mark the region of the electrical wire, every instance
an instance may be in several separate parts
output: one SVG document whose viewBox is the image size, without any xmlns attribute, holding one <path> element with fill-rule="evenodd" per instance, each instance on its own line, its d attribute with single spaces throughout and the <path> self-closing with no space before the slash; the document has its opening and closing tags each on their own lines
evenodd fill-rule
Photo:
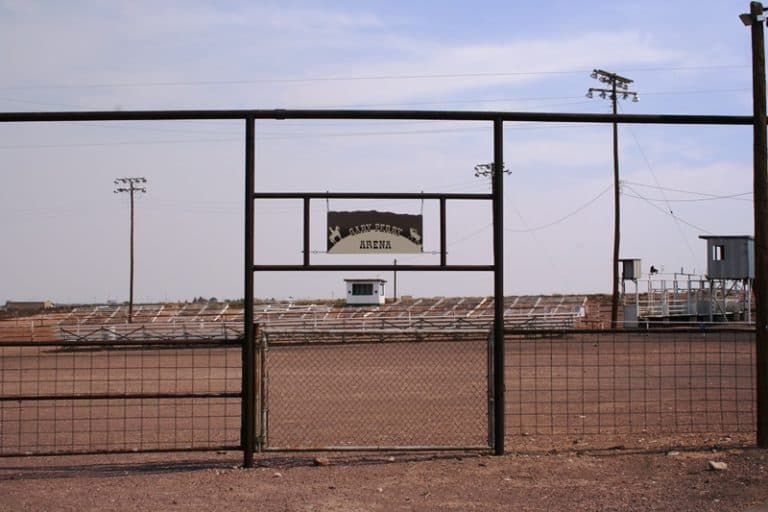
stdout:
<svg viewBox="0 0 768 512">
<path fill-rule="evenodd" d="M 556 264 L 550 252 L 545 245 L 541 243 L 537 236 L 535 231 L 529 231 L 531 238 L 539 251 L 543 253 L 546 258 L 553 273 L 561 278 L 564 277 L 560 269 Z M 528 230 L 529 226 L 517 205 L 515 200 L 512 196 L 511 187 L 506 187 L 504 195 L 509 199 L 508 203 L 513 210 L 524 227 Z"/>
<path fill-rule="evenodd" d="M 713 235 L 713 233 L 707 230 L 689 222 L 683 219 L 678 216 L 671 210 L 666 210 L 662 208 L 657 205 L 652 201 L 646 198 L 640 194 L 630 186 L 626 185 L 626 187 L 637 195 L 636 197 L 646 202 L 653 207 L 661 212 L 666 215 L 670 215 L 676 222 L 680 222 L 699 231 L 709 235 Z M 634 197 L 633 195 L 628 197 Z"/>
<path fill-rule="evenodd" d="M 746 195 L 750 195 L 754 192 L 748 192 L 725 195 L 706 193 L 681 189 L 663 187 L 651 185 L 625 180 L 621 181 L 624 183 L 639 187 L 649 188 L 658 190 L 675 192 L 693 195 L 703 196 L 708 199 L 724 199 L 737 197 Z M 675 200 L 678 201 L 686 201 L 684 200 Z"/>
<path fill-rule="evenodd" d="M 591 205 L 612 189 L 613 185 L 609 185 L 594 197 L 574 210 L 562 217 L 549 223 L 532 228 L 520 229 L 505 228 L 505 231 L 511 232 L 522 233 L 538 231 L 557 225 L 569 219 L 582 211 Z"/>
<path fill-rule="evenodd" d="M 734 199 L 736 200 L 752 202 L 752 200 L 744 199 L 739 199 L 744 196 L 752 195 L 752 192 L 746 192 L 737 194 L 693 199 L 670 199 L 664 198 L 660 199 L 643 197 L 642 199 L 655 202 L 663 202 L 668 204 L 674 202 L 695 202 L 712 201 L 728 199 Z M 639 196 L 630 196 L 634 197 L 641 198 Z"/>
<path fill-rule="evenodd" d="M 661 187 L 657 176 L 640 142 L 631 126 L 627 126 L 627 127 L 646 166 L 654 181 L 661 191 L 669 212 L 677 222 L 677 217 L 675 217 L 669 200 Z M 695 259 L 695 255 L 692 247 L 681 227 L 678 222 L 677 227 L 680 237 L 683 241 L 688 251 L 691 258 Z M 619 109 L 623 111 L 621 104 L 619 104 Z"/>
<path fill-rule="evenodd" d="M 406 74 L 314 77 L 294 78 L 268 78 L 232 80 L 169 81 L 165 82 L 121 82 L 80 84 L 18 85 L 0 85 L 0 90 L 37 90 L 62 89 L 117 88 L 161 87 L 231 85 L 276 84 L 324 82 L 357 81 L 439 79 L 474 78 L 484 78 L 526 76 L 582 74 L 588 74 L 593 70 L 583 69 L 579 70 L 553 70 L 459 73 Z M 646 68 L 630 68 L 623 72 L 647 72 L 730 69 L 750 67 L 746 65 L 728 64 L 728 65 L 690 66 L 677 66 Z"/>
</svg>

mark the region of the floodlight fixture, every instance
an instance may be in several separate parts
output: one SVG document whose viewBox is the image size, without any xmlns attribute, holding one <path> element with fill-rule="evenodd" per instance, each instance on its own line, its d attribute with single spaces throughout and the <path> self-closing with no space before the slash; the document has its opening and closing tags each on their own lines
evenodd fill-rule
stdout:
<svg viewBox="0 0 768 512">
<path fill-rule="evenodd" d="M 765 14 L 754 16 L 750 13 L 743 13 L 739 15 L 739 18 L 745 26 L 751 26 L 754 21 L 763 22 L 767 20 L 768 18 Z"/>
<path fill-rule="evenodd" d="M 495 167 L 495 163 L 491 162 L 491 163 L 478 164 L 474 166 L 474 174 L 476 178 L 481 176 L 486 177 L 492 176 L 494 172 Z M 511 170 L 507 169 L 502 163 L 502 172 L 507 175 L 511 174 Z"/>
<path fill-rule="evenodd" d="M 743 13 L 739 15 L 739 19 L 740 19 L 744 26 L 751 26 L 753 21 L 752 19 L 752 15 L 749 13 Z"/>
</svg>

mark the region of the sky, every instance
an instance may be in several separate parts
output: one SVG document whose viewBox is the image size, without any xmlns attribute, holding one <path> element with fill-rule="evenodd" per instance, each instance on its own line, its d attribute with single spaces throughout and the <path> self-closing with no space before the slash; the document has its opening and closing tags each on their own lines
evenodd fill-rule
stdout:
<svg viewBox="0 0 768 512">
<path fill-rule="evenodd" d="M 748 2 L 705 0 L 697 3 L 660 1 L 565 2 L 453 1 L 83 1 L 0 0 L 0 112 L 34 111 L 317 108 L 574 112 L 610 113 L 610 100 L 584 97 L 588 88 L 601 85 L 589 76 L 595 67 L 630 77 L 640 102 L 619 101 L 620 113 L 751 115 L 750 38 L 737 15 L 750 9 Z M 0 123 L 0 301 L 50 299 L 60 303 L 123 301 L 128 299 L 129 199 L 114 192 L 114 178 L 146 176 L 147 191 L 135 203 L 136 302 L 189 300 L 197 296 L 235 299 L 243 296 L 243 236 L 244 130 L 243 121 L 25 123 Z M 505 294 L 608 293 L 611 288 L 613 222 L 611 125 L 505 123 L 505 290 Z M 619 130 L 621 189 L 621 258 L 642 258 L 644 271 L 653 265 L 670 281 L 676 272 L 704 274 L 706 262 L 704 235 L 748 235 L 753 233 L 751 127 L 620 125 Z M 473 166 L 493 159 L 491 125 L 481 122 L 264 120 L 256 123 L 256 186 L 259 191 L 312 192 L 489 192 L 489 179 L 474 176 Z M 438 206 L 435 201 L 312 201 L 312 263 L 392 263 L 393 256 L 324 255 L 327 210 L 375 209 L 424 215 L 424 254 L 395 256 L 402 265 L 439 262 Z M 301 201 L 272 200 L 256 202 L 256 263 L 299 263 L 301 259 Z M 492 262 L 490 203 L 448 201 L 447 244 L 449 265 Z M 392 282 L 392 273 L 256 273 L 256 298 L 339 298 L 345 293 L 343 278 L 380 277 Z M 491 273 L 398 273 L 398 294 L 421 296 L 492 295 Z"/>
</svg>

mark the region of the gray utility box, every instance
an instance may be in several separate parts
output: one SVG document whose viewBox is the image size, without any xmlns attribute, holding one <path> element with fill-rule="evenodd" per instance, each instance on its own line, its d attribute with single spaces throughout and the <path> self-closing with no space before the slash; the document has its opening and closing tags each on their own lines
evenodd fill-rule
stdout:
<svg viewBox="0 0 768 512">
<path fill-rule="evenodd" d="M 622 274 L 621 278 L 624 280 L 631 280 L 635 281 L 641 278 L 641 259 L 620 259 Z"/>
<path fill-rule="evenodd" d="M 707 241 L 707 279 L 724 279 L 731 280 L 754 279 L 754 237 L 746 235 L 742 236 L 700 236 L 699 238 Z"/>
</svg>

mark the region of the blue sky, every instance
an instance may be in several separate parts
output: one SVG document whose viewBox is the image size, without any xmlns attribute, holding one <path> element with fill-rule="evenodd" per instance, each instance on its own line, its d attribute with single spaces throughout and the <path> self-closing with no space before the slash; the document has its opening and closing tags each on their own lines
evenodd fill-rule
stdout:
<svg viewBox="0 0 768 512">
<path fill-rule="evenodd" d="M 608 112 L 608 101 L 584 98 L 594 67 L 632 77 L 641 102 L 621 102 L 622 113 L 747 114 L 751 112 L 749 33 L 737 19 L 749 2 L 699 1 L 694 12 L 683 2 L 213 2 L 47 2 L 0 0 L 1 111 L 238 108 L 383 108 L 581 112 Z M 0 240 L 0 300 L 48 298 L 63 302 L 127 299 L 128 203 L 112 193 L 114 177 L 147 176 L 149 192 L 137 202 L 137 299 L 144 301 L 185 299 L 196 296 L 239 297 L 242 293 L 242 209 L 243 139 L 241 122 L 188 122 L 0 125 Z M 506 294 L 609 292 L 612 224 L 610 126 L 506 124 L 505 159 L 512 172 L 506 179 Z M 620 133 L 622 188 L 622 257 L 638 257 L 668 272 L 704 272 L 705 256 L 700 234 L 751 234 L 752 228 L 750 127 L 621 126 Z M 473 176 L 473 166 L 492 159 L 490 126 L 478 123 L 291 121 L 266 121 L 257 123 L 257 185 L 261 190 L 308 191 L 486 191 L 488 181 Z M 300 204 L 288 201 L 257 205 L 257 259 L 263 263 L 300 260 Z M 449 263 L 488 263 L 490 256 L 490 215 L 487 206 L 449 203 Z M 255 292 L 260 297 L 339 297 L 348 274 L 258 274 Z M 430 202 L 313 202 L 312 248 L 323 250 L 326 209 L 378 208 L 425 215 L 425 249 L 437 249 L 436 206 Z M 398 278 L 399 293 L 418 295 L 491 294 L 491 276 L 407 274 Z M 316 254 L 316 263 L 353 262 L 349 257 Z M 398 258 L 409 263 L 434 262 L 434 254 Z"/>
</svg>

